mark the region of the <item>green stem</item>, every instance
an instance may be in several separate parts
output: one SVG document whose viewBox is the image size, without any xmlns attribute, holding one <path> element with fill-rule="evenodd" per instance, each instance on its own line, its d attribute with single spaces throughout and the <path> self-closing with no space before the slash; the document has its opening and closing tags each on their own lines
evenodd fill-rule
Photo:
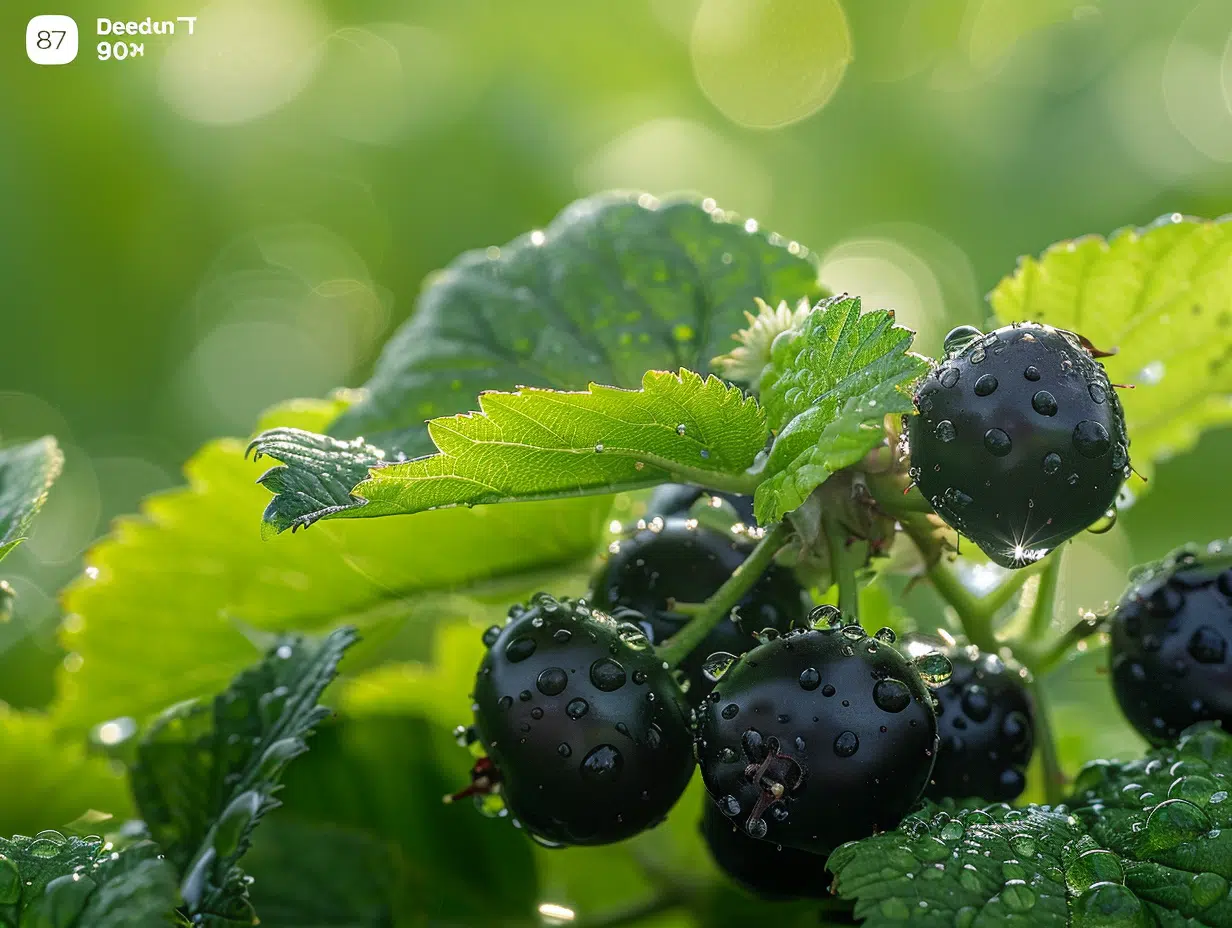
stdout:
<svg viewBox="0 0 1232 928">
<path fill-rule="evenodd" d="M 938 593 L 955 610 L 967 639 L 982 650 L 995 653 L 999 646 L 991 628 L 991 614 L 985 611 L 982 602 L 967 589 L 943 560 L 944 551 L 940 542 L 933 533 L 933 527 L 926 516 L 918 514 L 904 517 L 900 522 L 925 559 L 927 575 Z"/>
<path fill-rule="evenodd" d="M 646 919 L 682 906 L 686 900 L 682 893 L 670 890 L 662 890 L 655 895 L 643 901 L 622 909 L 588 919 L 583 919 L 573 923 L 578 928 L 620 928 L 620 926 L 632 925 Z"/>
<path fill-rule="evenodd" d="M 1033 576 L 1045 565 L 1047 558 L 1022 568 L 1012 571 L 1008 577 L 997 587 L 979 599 L 980 609 L 990 616 L 994 616 L 1018 594 L 1026 582 Z"/>
<path fill-rule="evenodd" d="M 1055 805 L 1062 801 L 1066 778 L 1061 765 L 1053 728 L 1048 700 L 1043 688 L 1038 679 L 1033 679 L 1030 686 L 1034 704 L 1034 734 L 1043 770 L 1045 795 L 1048 804 Z"/>
<path fill-rule="evenodd" d="M 1042 677 L 1067 658 L 1077 644 L 1098 631 L 1103 626 L 1104 617 L 1092 616 L 1081 620 L 1050 645 L 1038 652 L 1034 652 L 1024 647 L 1019 657 L 1020 661 L 1037 675 Z"/>
<path fill-rule="evenodd" d="M 705 604 L 703 609 L 658 650 L 659 657 L 671 667 L 675 667 L 699 646 L 706 637 L 731 611 L 755 584 L 769 566 L 777 553 L 789 537 L 791 530 L 786 522 L 780 522 L 768 531 L 747 558 Z"/>
<path fill-rule="evenodd" d="M 1039 584 L 1028 622 L 1026 635 L 1029 642 L 1039 642 L 1047 635 L 1053 620 L 1063 547 L 1056 550 L 1045 558 L 1045 564 L 1039 575 Z"/>
<path fill-rule="evenodd" d="M 852 556 L 851 549 L 847 542 L 847 531 L 831 513 L 823 513 L 823 522 L 830 560 L 831 572 L 838 587 L 838 607 L 845 621 L 859 624 L 859 591 L 856 573 L 860 561 Z"/>
</svg>

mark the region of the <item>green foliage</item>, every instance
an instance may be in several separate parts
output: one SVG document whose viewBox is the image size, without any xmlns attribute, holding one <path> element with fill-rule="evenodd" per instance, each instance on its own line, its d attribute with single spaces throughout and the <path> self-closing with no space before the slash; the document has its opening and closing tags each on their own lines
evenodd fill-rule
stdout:
<svg viewBox="0 0 1232 928">
<path fill-rule="evenodd" d="M 860 298 L 843 295 L 818 304 L 790 334 L 780 335 L 773 343 L 771 362 L 762 374 L 760 391 L 769 423 L 778 434 L 765 467 L 765 479 L 756 492 L 756 515 L 763 524 L 775 521 L 796 508 L 836 470 L 853 464 L 884 441 L 882 423 L 886 415 L 910 411 L 909 385 L 927 370 L 927 361 L 907 352 L 914 334 L 893 324 L 893 313 L 885 310 L 862 312 Z"/>
<path fill-rule="evenodd" d="M 1166 216 L 1145 229 L 1125 229 L 1107 238 L 1089 236 L 1052 245 L 1039 259 L 1023 258 L 1015 274 L 1003 280 L 990 295 L 992 307 L 1001 323 L 1035 320 L 1079 333 L 1101 350 L 1118 352 L 1102 361 L 1113 383 L 1136 385 L 1137 389 L 1121 391 L 1135 465 L 1144 470 L 1155 461 L 1191 448 L 1203 430 L 1232 420 L 1232 406 L 1226 396 L 1232 389 L 1232 312 L 1232 222 Z"/>
<path fill-rule="evenodd" d="M 222 440 L 208 445 L 185 466 L 189 486 L 147 499 L 140 516 L 118 520 L 111 535 L 88 553 L 87 562 L 98 572 L 71 585 L 64 596 L 66 611 L 80 618 L 61 633 L 64 646 L 82 657 L 80 670 L 61 673 L 56 723 L 79 731 L 114 716 L 147 718 L 171 703 L 217 692 L 258 654 L 248 630 L 321 632 L 345 624 L 357 625 L 368 640 L 357 648 L 351 665 L 416 653 L 416 627 L 429 627 L 444 608 L 456 616 L 476 613 L 473 597 L 484 596 L 506 603 L 569 577 L 594 556 L 611 504 L 606 496 L 424 513 L 413 518 L 328 522 L 305 534 L 262 539 L 251 518 L 268 496 L 254 481 L 261 469 L 244 460 L 241 442 Z M 301 404 L 276 410 L 261 425 L 323 430 L 337 405 Z"/>
<path fill-rule="evenodd" d="M 179 924 L 173 921 L 177 892 L 171 864 L 157 856 L 157 849 L 146 841 L 117 852 L 99 837 L 79 838 L 47 830 L 32 837 L 0 838 L 0 924 L 36 928 L 125 928 L 132 925 L 151 926 Z"/>
<path fill-rule="evenodd" d="M 188 702 L 169 708 L 142 739 L 131 772 L 132 791 L 151 835 L 183 877 L 181 891 L 187 912 L 203 925 L 246 925 L 254 923 L 245 877 L 237 863 L 249 848 L 253 827 L 278 803 L 273 797 L 287 763 L 308 749 L 304 739 L 329 711 L 317 705 L 317 699 L 334 676 L 339 659 L 356 638 L 352 629 L 341 629 L 318 641 L 293 636 L 278 639 L 260 664 L 240 674 L 228 689 L 209 702 Z"/>
<path fill-rule="evenodd" d="M 439 454 L 374 470 L 353 492 L 367 501 L 361 509 L 345 511 L 346 515 L 386 515 L 417 512 L 444 507 L 565 496 L 636 488 L 686 478 L 714 486 L 741 477 L 769 438 L 759 406 L 738 388 L 684 369 L 678 373 L 646 372 L 639 391 L 593 385 L 579 394 L 527 388 L 513 394 L 487 393 L 480 397 L 481 413 L 433 420 L 428 427 Z"/>
<path fill-rule="evenodd" d="M 0 560 L 26 538 L 31 521 L 46 500 L 49 489 L 61 472 L 63 456 L 54 438 L 49 436 L 29 443 L 0 449 Z"/>
<path fill-rule="evenodd" d="M 578 391 L 593 382 L 628 388 L 637 387 L 647 369 L 709 371 L 709 359 L 724 351 L 756 297 L 772 303 L 820 295 L 816 259 L 771 233 L 747 231 L 735 215 L 684 200 L 660 202 L 649 196 L 609 194 L 574 202 L 542 231 L 524 235 L 497 250 L 467 252 L 429 280 L 410 319 L 388 343 L 361 398 L 330 427 L 331 436 L 350 438 L 362 435 L 379 447 L 413 456 L 432 453 L 424 419 L 466 412 L 480 392 L 529 386 Z"/>
<path fill-rule="evenodd" d="M 1049 926 L 1232 925 L 1232 840 L 1223 837 L 1232 822 L 1228 788 L 1232 767 L 1232 735 L 1206 723 L 1187 730 L 1175 747 L 1159 749 L 1131 763 L 1099 761 L 1085 767 L 1075 783 L 1075 797 L 1069 808 L 991 806 L 978 810 L 928 803 L 892 832 L 842 846 L 827 861 L 843 897 L 857 900 L 856 915 L 870 928 L 904 923 L 975 927 L 998 925 Z"/>
</svg>

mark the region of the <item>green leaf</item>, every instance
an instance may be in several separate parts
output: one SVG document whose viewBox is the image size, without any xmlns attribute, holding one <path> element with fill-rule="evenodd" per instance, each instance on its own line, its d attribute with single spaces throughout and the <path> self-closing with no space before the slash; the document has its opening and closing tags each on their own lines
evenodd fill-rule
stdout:
<svg viewBox="0 0 1232 928">
<path fill-rule="evenodd" d="M 797 507 L 836 470 L 853 464 L 886 439 L 882 424 L 886 415 L 911 411 L 909 386 L 927 370 L 927 361 L 908 352 L 914 333 L 893 324 L 894 314 L 888 310 L 861 311 L 860 298 L 843 295 L 819 303 L 790 334 L 784 333 L 774 341 L 770 363 L 761 378 L 760 393 L 769 423 L 777 435 L 764 469 L 766 475 L 755 495 L 755 513 L 761 524 L 775 522 Z"/>
<path fill-rule="evenodd" d="M 17 925 L 27 928 L 122 928 L 135 925 L 154 926 L 173 924 L 177 892 L 172 866 L 157 856 L 157 847 L 145 841 L 117 853 L 100 838 L 67 837 L 56 831 L 43 831 L 32 838 L 18 835 L 10 840 L 0 838 L 0 924 Z"/>
<path fill-rule="evenodd" d="M 1085 767 L 1075 781 L 1075 797 L 1068 808 L 990 806 L 980 810 L 928 803 L 893 831 L 841 846 L 826 864 L 836 875 L 838 893 L 857 902 L 856 913 L 871 928 L 908 923 L 977 927 L 1006 925 L 1039 926 L 1219 926 L 1232 925 L 1232 804 L 1227 787 L 1232 770 L 1232 736 L 1209 723 L 1188 729 L 1176 746 L 1154 750 L 1140 760 L 1126 763 L 1099 761 Z"/>
<path fill-rule="evenodd" d="M 660 202 L 644 194 L 608 194 L 574 202 L 541 232 L 527 234 L 499 248 L 466 252 L 428 282 L 411 317 L 388 343 L 361 398 L 329 430 L 336 437 L 366 436 L 376 446 L 416 457 L 433 451 L 423 420 L 465 412 L 481 392 L 530 386 L 577 391 L 594 382 L 634 388 L 648 369 L 710 371 L 709 360 L 731 347 L 731 339 L 758 297 L 773 304 L 820 296 L 817 261 L 807 250 L 741 222 L 736 215 L 684 200 Z"/>
<path fill-rule="evenodd" d="M 181 889 L 187 912 L 206 925 L 253 924 L 246 881 L 237 863 L 250 847 L 252 831 L 263 815 L 280 804 L 273 797 L 288 761 L 307 751 L 306 738 L 328 711 L 316 704 L 320 694 L 335 675 L 338 662 L 356 637 L 353 629 L 341 629 L 318 641 L 298 636 L 279 639 L 260 664 L 238 675 L 230 687 L 211 702 L 184 703 L 167 710 L 141 741 L 131 773 L 132 791 L 150 833 L 183 876 Z"/>
<path fill-rule="evenodd" d="M 0 449 L 0 560 L 26 538 L 30 523 L 45 501 L 50 488 L 61 472 L 63 456 L 54 438 L 47 436 L 32 442 Z"/>
<path fill-rule="evenodd" d="M 601 497 L 452 510 L 368 522 L 330 521 L 301 536 L 282 535 L 263 541 L 250 516 L 269 497 L 254 481 L 262 468 L 244 460 L 242 442 L 226 440 L 210 443 L 185 466 L 189 486 L 150 497 L 139 515 L 116 521 L 111 535 L 86 554 L 91 570 L 67 589 L 63 601 L 70 618 L 60 633 L 64 646 L 81 657 L 80 669 L 60 671 L 54 715 L 59 725 L 79 732 L 105 720 L 128 715 L 141 722 L 175 702 L 216 693 L 260 654 L 245 630 L 322 632 L 344 624 L 357 625 L 366 637 L 347 663 L 352 667 L 380 659 L 416 656 L 420 640 L 442 611 L 490 622 L 505 609 L 476 604 L 477 595 L 506 606 L 544 586 L 580 595 L 585 587 L 556 587 L 588 566 L 603 538 L 612 502 Z M 336 407 L 319 403 L 280 409 L 264 423 L 322 431 Z"/>
<path fill-rule="evenodd" d="M 1023 258 L 1014 274 L 1001 281 L 989 297 L 1000 323 L 1035 320 L 1081 334 L 1100 350 L 1118 352 L 1102 361 L 1112 381 L 1137 387 L 1119 392 L 1126 416 L 1135 464 L 1148 471 L 1151 463 L 1192 447 L 1202 430 L 1232 421 L 1232 243 L 1232 221 L 1208 221 L 1172 215 L 1142 229 L 1124 229 L 1107 238 L 1089 236 L 1052 245 L 1040 258 Z"/>
<path fill-rule="evenodd" d="M 680 479 L 714 485 L 741 478 L 768 438 L 760 408 L 737 387 L 682 369 L 679 373 L 647 372 L 638 391 L 593 385 L 586 392 L 570 393 L 528 388 L 512 394 L 486 393 L 479 398 L 481 412 L 431 421 L 429 431 L 440 452 L 432 456 L 376 469 L 351 492 L 365 501 L 363 507 L 316 511 L 311 518 L 378 516 L 421 512 L 446 507 L 570 496 L 635 488 Z M 257 440 L 258 453 L 277 454 L 276 446 L 299 442 L 304 446 L 319 447 L 324 437 L 276 429 Z"/>
</svg>

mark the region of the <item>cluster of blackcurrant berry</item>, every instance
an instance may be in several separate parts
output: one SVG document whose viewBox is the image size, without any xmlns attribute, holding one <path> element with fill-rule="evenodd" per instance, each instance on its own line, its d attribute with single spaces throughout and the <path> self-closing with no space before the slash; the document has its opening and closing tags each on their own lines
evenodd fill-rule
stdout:
<svg viewBox="0 0 1232 928">
<path fill-rule="evenodd" d="M 543 593 L 512 609 L 504 626 L 489 628 L 474 691 L 474 727 L 460 732 L 479 756 L 469 787 L 450 799 L 471 795 L 511 816 L 536 840 L 546 845 L 602 844 L 627 838 L 661 821 L 679 798 L 698 763 L 709 795 L 700 826 L 715 860 L 737 883 L 768 897 L 821 896 L 829 885 L 824 857 L 840 843 L 892 827 L 924 795 L 1013 797 L 1021 791 L 1031 751 L 1031 708 L 1018 674 L 994 656 L 917 637 L 897 641 L 889 628 L 870 636 L 831 606 L 810 607 L 791 571 L 773 565 L 674 674 L 654 651 L 688 621 L 673 606 L 706 601 L 752 551 L 750 500 L 727 496 L 743 521 L 727 532 L 688 517 L 702 490 L 669 485 L 657 491 L 637 529 L 613 544 L 586 600 L 559 599 Z"/>
</svg>

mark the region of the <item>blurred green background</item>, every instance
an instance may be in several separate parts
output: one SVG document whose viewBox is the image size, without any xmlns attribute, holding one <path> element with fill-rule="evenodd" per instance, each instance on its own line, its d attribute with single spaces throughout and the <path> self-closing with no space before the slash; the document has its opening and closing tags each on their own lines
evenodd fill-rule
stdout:
<svg viewBox="0 0 1232 928">
<path fill-rule="evenodd" d="M 634 0 L 619 2 L 435 0 L 239 0 L 55 4 L 83 27 L 79 59 L 66 67 L 35 67 L 20 47 L 29 16 L 49 11 L 31 0 L 0 4 L 0 204 L 0 339 L 0 435 L 9 440 L 54 432 L 65 446 L 68 466 L 30 540 L 4 566 L 20 597 L 16 620 L 0 629 L 0 701 L 35 708 L 50 700 L 57 588 L 81 569 L 85 548 L 147 493 L 177 484 L 180 463 L 208 437 L 249 434 L 259 410 L 278 400 L 362 383 L 383 340 L 412 310 L 421 279 L 462 250 L 501 243 L 548 220 L 574 197 L 612 187 L 697 191 L 819 252 L 827 285 L 858 293 L 922 332 L 916 348 L 934 354 L 951 324 L 984 321 L 983 295 L 1026 254 L 1062 238 L 1147 222 L 1165 211 L 1218 217 L 1232 201 L 1232 5 L 1225 0 Z M 1065 615 L 1119 594 L 1124 568 L 1184 542 L 1228 535 L 1225 473 L 1232 437 L 1226 429 L 1160 469 L 1151 495 L 1126 509 L 1112 533 L 1079 541 L 1063 581 Z M 97 61 L 95 17 L 198 16 L 194 35 L 145 36 L 142 58 Z M 1070 682 L 1078 687 L 1107 687 L 1092 673 Z"/>
</svg>

